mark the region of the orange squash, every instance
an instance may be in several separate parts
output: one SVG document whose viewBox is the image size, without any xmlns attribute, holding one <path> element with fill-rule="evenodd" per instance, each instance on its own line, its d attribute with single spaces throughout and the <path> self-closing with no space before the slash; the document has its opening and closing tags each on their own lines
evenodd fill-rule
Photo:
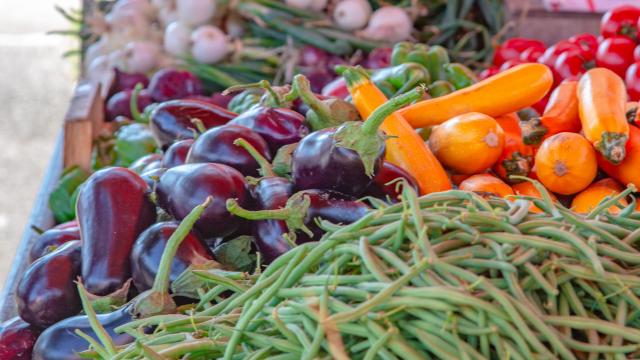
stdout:
<svg viewBox="0 0 640 360">
<path fill-rule="evenodd" d="M 600 154 L 597 155 L 598 164 L 604 172 L 624 185 L 631 184 L 635 185 L 638 188 L 640 188 L 640 129 L 634 126 L 630 126 L 629 137 L 625 149 L 627 154 L 624 160 L 618 165 L 611 164 L 605 157 Z"/>
<path fill-rule="evenodd" d="M 621 193 L 625 188 L 615 180 L 610 178 L 606 178 L 594 183 L 574 197 L 571 204 L 571 209 L 576 212 L 581 213 L 588 213 L 594 209 L 602 200 L 609 196 L 613 196 Z M 621 210 L 616 206 L 611 206 L 608 211 L 613 214 L 617 213 Z M 623 200 L 619 202 L 623 205 L 629 204 Z"/>
<path fill-rule="evenodd" d="M 548 189 L 553 192 L 565 195 L 575 194 L 585 189 L 592 182 L 596 175 L 597 169 L 596 153 L 590 142 L 582 136 L 575 133 L 564 132 L 552 136 L 544 141 L 536 154 L 535 159 L 536 174 L 540 182 Z"/>
<path fill-rule="evenodd" d="M 625 157 L 625 147 L 629 134 L 629 126 L 626 116 L 626 104 L 627 94 L 624 82 L 617 74 L 605 68 L 595 68 L 588 71 L 581 78 L 578 84 L 579 113 L 583 131 L 585 136 L 606 159 L 614 164 L 620 163 Z"/>
<path fill-rule="evenodd" d="M 505 140 L 502 153 L 495 164 L 493 169 L 501 178 L 509 183 L 516 183 L 520 181 L 510 179 L 511 175 L 527 176 L 530 172 L 532 167 L 534 152 L 534 147 L 524 144 L 521 131 L 519 124 L 519 118 L 516 113 L 511 113 L 506 115 L 498 117 L 495 119 L 503 130 L 505 135 Z"/>
<path fill-rule="evenodd" d="M 536 187 L 530 181 L 524 181 L 519 183 L 512 186 L 512 188 L 516 195 L 521 195 L 528 196 L 536 198 L 541 199 L 542 197 L 540 193 Z M 532 203 L 529 210 L 535 213 L 540 213 L 543 211 Z M 554 202 L 558 200 L 557 199 L 554 194 L 549 192 L 550 196 Z"/>
<path fill-rule="evenodd" d="M 429 140 L 429 145 L 437 159 L 445 166 L 460 174 L 473 174 L 484 171 L 489 168 L 497 161 L 501 154 L 504 146 L 504 132 L 495 119 L 487 115 L 479 113 L 469 113 L 452 118 L 433 130 Z"/>
<path fill-rule="evenodd" d="M 512 188 L 500 179 L 490 174 L 476 174 L 462 181 L 459 187 L 460 190 L 471 191 L 486 197 L 491 196 L 504 197 L 514 195 Z"/>
<path fill-rule="evenodd" d="M 534 118 L 530 120 L 521 122 L 522 132 L 524 143 L 534 145 L 540 144 L 544 139 L 561 132 L 579 132 L 581 128 L 577 93 L 578 81 L 563 81 L 551 94 L 549 101 L 542 116 L 538 118 Z"/>
</svg>

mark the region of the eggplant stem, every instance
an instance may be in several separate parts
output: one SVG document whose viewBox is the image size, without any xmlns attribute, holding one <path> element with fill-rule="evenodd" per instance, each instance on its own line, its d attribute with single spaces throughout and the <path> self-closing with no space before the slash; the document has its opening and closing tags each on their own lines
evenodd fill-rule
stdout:
<svg viewBox="0 0 640 360">
<path fill-rule="evenodd" d="M 112 339 L 99 321 L 91 303 L 88 298 L 88 293 L 81 281 L 77 281 L 77 286 L 83 309 L 87 317 L 91 327 L 102 344 L 105 350 L 109 356 L 114 356 L 117 352 L 116 347 Z"/>
<path fill-rule="evenodd" d="M 262 177 L 275 177 L 275 174 L 273 170 L 272 166 L 266 158 L 261 154 L 258 151 L 254 146 L 242 138 L 237 138 L 233 143 L 233 144 L 242 148 L 248 152 L 258 163 L 260 167 L 260 173 Z"/>
<path fill-rule="evenodd" d="M 412 102 L 422 98 L 425 92 L 424 87 L 419 86 L 414 90 L 400 95 L 389 100 L 380 106 L 367 118 L 362 127 L 363 133 L 370 136 L 374 135 L 378 130 L 378 129 L 387 118 L 396 111 Z"/>
<path fill-rule="evenodd" d="M 234 215 L 245 219 L 252 220 L 284 220 L 288 219 L 291 215 L 291 209 L 287 208 L 276 209 L 272 210 L 248 210 L 241 207 L 235 199 L 228 199 L 226 203 L 226 207 L 229 212 Z"/>
<path fill-rule="evenodd" d="M 193 227 L 195 223 L 200 217 L 213 200 L 211 196 L 208 196 L 204 202 L 196 207 L 182 220 L 177 228 L 170 237 L 163 252 L 157 274 L 155 278 L 152 290 L 156 292 L 167 293 L 169 289 L 170 275 L 171 265 L 179 247 L 182 242 L 187 236 Z"/>
<path fill-rule="evenodd" d="M 137 83 L 134 88 L 130 100 L 130 111 L 134 122 L 141 123 L 147 123 L 146 119 L 142 115 L 138 109 L 138 98 L 140 93 L 143 88 L 143 83 Z"/>
<path fill-rule="evenodd" d="M 316 113 L 320 119 L 329 123 L 333 122 L 330 108 L 316 97 L 313 93 L 311 89 L 309 80 L 303 75 L 299 74 L 294 77 L 292 85 L 298 95 L 302 98 L 303 102 L 309 106 Z"/>
</svg>

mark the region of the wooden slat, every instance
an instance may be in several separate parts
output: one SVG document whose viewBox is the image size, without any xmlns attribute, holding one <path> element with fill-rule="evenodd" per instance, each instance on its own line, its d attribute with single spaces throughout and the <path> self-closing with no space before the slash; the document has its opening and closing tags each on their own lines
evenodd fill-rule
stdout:
<svg viewBox="0 0 640 360">
<path fill-rule="evenodd" d="M 93 140 L 97 137 L 101 130 L 104 122 L 104 101 L 100 91 L 101 86 L 90 82 L 80 82 L 76 88 L 68 111 L 65 117 L 64 130 L 64 135 L 63 166 L 66 167 L 73 165 L 77 165 L 89 171 L 91 167 L 91 155 L 93 144 Z"/>
<path fill-rule="evenodd" d="M 9 273 L 6 280 L 4 288 L 0 294 L 0 321 L 6 320 L 12 317 L 16 316 L 15 297 L 15 291 L 21 277 L 28 265 L 28 252 L 37 234 L 30 226 L 36 226 L 43 229 L 47 229 L 53 226 L 54 222 L 52 214 L 48 206 L 48 201 L 49 195 L 53 189 L 61 173 L 62 169 L 63 134 L 61 132 L 58 137 L 51 160 L 45 175 L 44 180 L 35 200 L 32 210 L 27 222 Z"/>
<path fill-rule="evenodd" d="M 550 12 L 545 9 L 541 0 L 506 0 L 506 4 L 508 9 L 507 14 L 514 27 L 508 34 L 512 37 L 523 37 L 539 39 L 550 45 L 560 40 L 565 39 L 576 34 L 587 33 L 598 34 L 600 21 L 602 14 L 594 13 L 570 12 Z"/>
</svg>

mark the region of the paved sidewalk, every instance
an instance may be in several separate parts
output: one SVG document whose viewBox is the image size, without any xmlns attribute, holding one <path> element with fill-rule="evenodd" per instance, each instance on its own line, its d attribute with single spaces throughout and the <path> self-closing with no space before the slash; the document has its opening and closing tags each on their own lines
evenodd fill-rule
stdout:
<svg viewBox="0 0 640 360">
<path fill-rule="evenodd" d="M 32 0 L 28 1 L 0 1 L 0 102 L 1 106 L 0 121 L 0 287 L 3 285 L 43 176 L 72 91 L 76 72 L 72 62 L 61 58 L 62 53 L 73 46 L 73 41 L 61 37 L 44 35 L 47 30 L 68 28 L 65 20 L 54 11 L 54 3 L 66 8 L 79 5 L 79 1 L 63 0 Z"/>
</svg>

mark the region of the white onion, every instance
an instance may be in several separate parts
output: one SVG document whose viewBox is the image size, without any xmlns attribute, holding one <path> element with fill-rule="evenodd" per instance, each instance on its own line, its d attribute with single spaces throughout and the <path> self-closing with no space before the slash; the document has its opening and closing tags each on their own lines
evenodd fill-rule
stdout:
<svg viewBox="0 0 640 360">
<path fill-rule="evenodd" d="M 208 26 L 201 26 L 192 33 L 191 39 L 193 44 L 192 46 L 191 53 L 195 60 L 202 63 L 211 64 L 215 63 L 223 59 L 231 50 L 231 45 L 225 33 L 216 27 L 207 25 Z"/>
<path fill-rule="evenodd" d="M 109 71 L 113 68 L 108 55 L 101 55 L 94 58 L 85 68 L 85 73 L 89 80 L 100 81 L 103 77 Z"/>
<path fill-rule="evenodd" d="M 363 28 L 367 23 L 372 12 L 372 8 L 367 0 L 341 0 L 336 6 L 333 13 L 333 19 L 337 26 L 342 29 L 351 31 Z"/>
<path fill-rule="evenodd" d="M 216 8 L 216 4 L 215 0 L 177 0 L 176 4 L 177 6 L 177 10 L 178 20 L 187 24 L 196 26 L 205 24 L 214 16 Z"/>
<path fill-rule="evenodd" d="M 327 5 L 328 0 L 285 0 L 285 3 L 289 6 L 297 8 L 302 9 L 317 11 L 321 11 L 325 9 Z"/>
<path fill-rule="evenodd" d="M 191 28 L 187 25 L 177 21 L 171 23 L 166 27 L 164 37 L 164 48 L 166 52 L 172 55 L 177 56 L 188 54 L 191 44 Z"/>
<path fill-rule="evenodd" d="M 153 42 L 143 41 L 132 42 L 127 45 L 124 50 L 124 58 L 122 64 L 121 70 L 138 73 L 146 73 L 157 67 L 157 59 L 161 52 L 159 45 Z"/>
<path fill-rule="evenodd" d="M 362 33 L 365 37 L 376 40 L 382 40 L 390 42 L 396 42 L 410 39 L 413 23 L 406 11 L 401 8 L 394 6 L 385 6 L 375 11 L 370 18 L 368 26 Z"/>
</svg>

